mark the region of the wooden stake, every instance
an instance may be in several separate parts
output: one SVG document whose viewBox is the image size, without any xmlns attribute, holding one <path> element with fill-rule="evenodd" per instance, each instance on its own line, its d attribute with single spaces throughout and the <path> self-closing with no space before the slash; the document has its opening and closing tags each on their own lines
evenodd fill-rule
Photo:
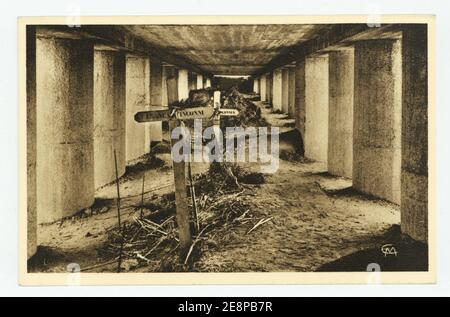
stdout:
<svg viewBox="0 0 450 317">
<path fill-rule="evenodd" d="M 145 172 L 143 173 L 142 184 L 141 201 L 140 218 L 141 219 L 143 219 L 143 212 L 144 196 L 145 179 Z"/>
<path fill-rule="evenodd" d="M 117 213 L 118 221 L 119 233 L 121 237 L 121 241 L 119 253 L 118 266 L 117 270 L 119 274 L 121 271 L 121 267 L 122 257 L 123 245 L 124 241 L 123 232 L 121 221 L 120 206 L 120 196 L 119 179 L 117 162 L 116 149 L 114 149 L 114 155 L 115 169 L 116 179 L 117 199 Z"/>
<path fill-rule="evenodd" d="M 196 198 L 195 189 L 193 182 L 192 172 L 191 167 L 191 161 L 189 161 L 188 164 L 188 174 L 190 185 L 190 191 L 192 200 L 194 216 L 195 221 L 195 225 L 196 233 L 198 234 L 200 230 L 200 228 L 198 216 L 198 210 L 196 202 Z"/>
<path fill-rule="evenodd" d="M 189 220 L 189 211 L 187 201 L 185 170 L 185 161 L 177 162 L 173 162 L 173 168 L 175 188 L 176 210 L 176 217 L 178 228 L 180 245 L 180 249 L 183 257 L 187 253 L 190 247 L 192 238 L 191 236 Z M 178 101 L 178 93 L 177 78 L 170 78 L 166 80 L 167 86 L 168 102 L 169 106 Z M 169 121 L 170 132 L 171 133 L 173 129 L 179 125 L 179 121 Z M 170 135 L 171 143 L 172 147 L 178 140 L 172 140 Z"/>
</svg>

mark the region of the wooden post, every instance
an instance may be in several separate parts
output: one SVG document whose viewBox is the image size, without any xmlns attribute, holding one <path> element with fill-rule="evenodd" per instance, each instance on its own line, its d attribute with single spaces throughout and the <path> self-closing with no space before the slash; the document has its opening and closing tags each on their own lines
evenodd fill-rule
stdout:
<svg viewBox="0 0 450 317">
<path fill-rule="evenodd" d="M 186 183 L 185 174 L 185 161 L 177 162 L 173 161 L 173 168 L 175 188 L 176 210 L 176 216 L 179 234 L 180 247 L 182 255 L 185 255 L 189 249 L 191 244 L 191 236 L 189 218 L 189 211 L 187 201 Z M 167 81 L 167 88 L 168 102 L 169 106 L 178 100 L 178 87 L 176 78 L 169 78 Z M 171 120 L 169 123 L 169 127 L 170 134 L 175 127 L 179 126 L 179 121 L 175 120 Z M 172 147 L 177 140 L 172 140 L 170 135 Z"/>
<path fill-rule="evenodd" d="M 221 99 L 220 101 L 221 96 L 221 92 L 219 91 L 215 91 L 214 94 L 214 99 L 213 103 L 214 105 L 214 109 L 220 109 L 221 105 Z M 220 116 L 218 115 L 216 116 L 215 116 L 213 121 L 213 125 L 216 126 L 216 125 L 220 127 Z"/>
<path fill-rule="evenodd" d="M 220 91 L 215 98 L 219 101 L 215 103 L 216 109 L 210 106 L 204 107 L 195 107 L 178 109 L 171 114 L 169 109 L 155 109 L 139 112 L 135 114 L 135 121 L 141 123 L 145 122 L 164 121 L 169 121 L 170 132 L 182 123 L 182 120 L 192 120 L 197 118 L 208 119 L 215 115 L 215 120 L 220 120 L 220 116 L 235 116 L 239 115 L 239 111 L 235 109 L 220 109 Z M 190 216 L 187 202 L 186 179 L 186 162 L 173 162 L 173 168 L 175 188 L 176 210 L 176 217 L 178 226 L 181 255 L 185 256 L 190 248 L 192 240 L 190 226 Z M 168 101 L 169 106 L 178 101 L 178 84 L 176 78 L 169 78 L 166 80 Z M 171 138 L 171 148 L 178 141 Z"/>
</svg>

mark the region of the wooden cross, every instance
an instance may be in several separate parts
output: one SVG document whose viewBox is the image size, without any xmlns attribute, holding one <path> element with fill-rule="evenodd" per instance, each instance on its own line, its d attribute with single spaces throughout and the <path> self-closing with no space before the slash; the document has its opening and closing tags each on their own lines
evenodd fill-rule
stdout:
<svg viewBox="0 0 450 317">
<path fill-rule="evenodd" d="M 235 109 L 220 109 L 220 92 L 215 92 L 214 97 L 218 96 L 219 106 L 211 107 L 199 107 L 172 109 L 164 108 L 160 108 L 152 110 L 139 112 L 135 114 L 135 121 L 141 123 L 145 122 L 168 121 L 170 131 L 176 128 L 183 120 L 204 119 L 212 119 L 216 120 L 222 116 L 237 116 L 240 112 Z M 173 166 L 175 189 L 176 211 L 176 218 L 178 227 L 180 247 L 182 255 L 186 255 L 190 247 L 192 239 L 189 218 L 189 212 L 187 200 L 185 168 L 185 161 L 177 162 L 173 161 Z M 176 78 L 167 78 L 167 86 L 168 104 L 173 106 L 178 100 L 178 90 Z M 171 148 L 178 141 L 171 138 Z"/>
</svg>

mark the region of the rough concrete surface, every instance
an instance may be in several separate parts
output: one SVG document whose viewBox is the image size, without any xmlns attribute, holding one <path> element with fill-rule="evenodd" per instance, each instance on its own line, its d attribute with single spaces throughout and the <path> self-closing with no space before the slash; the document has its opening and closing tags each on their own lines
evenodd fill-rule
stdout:
<svg viewBox="0 0 450 317">
<path fill-rule="evenodd" d="M 403 36 L 402 50 L 403 56 L 403 94 L 402 119 L 402 181 L 401 192 L 402 220 L 402 231 L 413 238 L 424 242 L 428 242 L 428 85 L 427 80 L 428 76 L 427 49 L 427 28 L 422 24 L 404 29 Z"/>
<path fill-rule="evenodd" d="M 352 48 L 348 50 L 335 51 L 329 53 L 329 130 L 328 153 L 328 169 L 331 174 L 351 178 L 352 176 L 353 148 L 353 105 L 354 83 L 354 53 Z"/>
<path fill-rule="evenodd" d="M 273 72 L 272 88 L 273 92 L 273 107 L 274 111 L 282 111 L 282 71 L 283 70 L 279 69 Z"/>
<path fill-rule="evenodd" d="M 116 177 L 114 151 L 116 152 L 117 165 L 119 176 L 124 175 L 126 163 L 125 154 L 125 112 L 125 56 L 122 52 L 111 50 L 95 50 L 94 52 L 94 174 L 95 188 L 98 188 L 113 181 Z"/>
<path fill-rule="evenodd" d="M 91 205 L 94 200 L 93 105 L 93 46 L 91 42 L 71 39 L 53 38 L 38 38 L 36 44 L 37 110 L 37 163 L 37 207 L 39 223 L 54 221 L 73 214 Z"/>
<path fill-rule="evenodd" d="M 148 69 L 147 62 L 148 58 L 131 55 L 127 55 L 126 60 L 126 159 L 128 163 L 146 153 L 150 145 L 146 143 L 146 124 L 143 124 L 135 122 L 134 117 L 136 112 L 147 110 L 148 91 L 146 88 L 146 70 Z"/>
<path fill-rule="evenodd" d="M 387 40 L 374 40 L 355 43 L 355 87 L 354 104 L 353 183 L 355 188 L 364 192 L 400 204 L 401 138 L 401 97 L 402 91 L 401 80 L 401 46 L 399 41 Z"/>
<path fill-rule="evenodd" d="M 328 154 L 328 55 L 323 56 L 312 57 L 306 58 L 305 67 L 305 137 L 304 141 L 305 147 L 305 157 L 318 161 L 326 163 Z"/>
</svg>

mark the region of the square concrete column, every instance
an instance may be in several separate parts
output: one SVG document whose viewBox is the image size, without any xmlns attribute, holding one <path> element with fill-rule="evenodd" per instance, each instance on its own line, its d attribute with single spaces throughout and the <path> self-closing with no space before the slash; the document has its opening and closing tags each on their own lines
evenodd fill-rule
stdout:
<svg viewBox="0 0 450 317">
<path fill-rule="evenodd" d="M 282 112 L 286 114 L 288 113 L 289 103 L 289 69 L 287 68 L 283 68 L 282 71 Z"/>
<path fill-rule="evenodd" d="M 74 214 L 90 206 L 94 200 L 94 192 L 93 99 L 93 42 L 64 37 L 60 38 L 53 34 L 46 34 L 44 30 L 37 29 L 36 50 L 36 74 L 37 120 L 37 158 L 36 162 L 37 192 L 37 207 L 38 223 L 45 223 L 52 222 Z"/>
<path fill-rule="evenodd" d="M 204 88 L 203 83 L 203 76 L 201 74 L 197 74 L 196 80 L 197 79 L 196 89 L 202 89 Z"/>
<path fill-rule="evenodd" d="M 306 116 L 305 109 L 306 111 L 305 90 L 305 80 L 306 76 L 305 69 L 305 60 L 297 61 L 295 68 L 295 82 L 296 87 L 295 94 L 295 115 L 294 117 L 296 121 L 296 128 L 299 132 L 302 138 L 303 143 L 304 142 L 305 136 L 305 124 Z"/>
<path fill-rule="evenodd" d="M 149 88 L 150 84 L 149 79 L 149 61 L 148 57 L 133 55 L 130 54 L 126 56 L 126 161 L 129 162 L 141 156 L 149 151 L 149 125 L 135 122 L 134 117 L 136 112 L 148 110 L 149 98 Z"/>
<path fill-rule="evenodd" d="M 188 74 L 188 83 L 189 91 L 198 89 L 197 88 L 197 76 L 196 74 L 189 71 Z"/>
<path fill-rule="evenodd" d="M 144 93 L 145 105 L 145 109 L 148 110 L 150 109 L 151 101 L 151 62 L 149 57 L 145 57 L 144 80 Z M 145 123 L 144 122 L 145 130 L 145 143 L 144 154 L 149 152 L 151 147 L 151 133 L 152 125 L 155 123 L 149 122 Z"/>
<path fill-rule="evenodd" d="M 273 106 L 273 73 L 268 73 L 266 79 L 266 100 L 269 104 Z"/>
<path fill-rule="evenodd" d="M 164 66 L 163 64 L 162 75 L 162 103 L 163 107 L 168 107 L 168 98 L 167 83 L 167 79 L 172 77 L 176 77 L 178 76 L 178 72 L 176 68 L 174 66 L 165 64 Z"/>
<path fill-rule="evenodd" d="M 402 135 L 401 200 L 401 224 L 402 232 L 417 240 L 424 242 L 428 242 L 428 86 L 427 25 L 411 25 L 404 27 L 402 39 L 403 75 Z"/>
<path fill-rule="evenodd" d="M 354 83 L 354 52 L 353 47 L 345 50 L 335 51 L 329 53 L 329 117 L 328 162 L 328 171 L 333 175 L 351 178 L 352 174 L 353 150 L 353 105 Z"/>
<path fill-rule="evenodd" d="M 278 69 L 273 71 L 273 80 L 272 84 L 273 90 L 273 107 L 274 111 L 282 111 L 282 69 Z"/>
<path fill-rule="evenodd" d="M 179 69 L 178 72 L 178 96 L 179 100 L 186 99 L 189 97 L 189 77 L 188 70 L 184 69 Z"/>
<path fill-rule="evenodd" d="M 402 92 L 401 49 L 400 42 L 395 40 L 369 40 L 355 43 L 355 70 L 354 85 L 355 89 L 354 100 L 353 186 L 360 191 L 400 204 L 401 137 L 401 96 Z"/>
<path fill-rule="evenodd" d="M 162 69 L 162 105 L 165 107 L 169 106 L 168 105 L 167 86 L 167 79 L 170 75 L 170 68 L 174 68 L 169 65 L 163 64 Z"/>
<path fill-rule="evenodd" d="M 125 173 L 126 160 L 125 135 L 125 116 L 126 112 L 125 103 L 125 54 L 119 51 L 97 46 L 94 51 L 94 175 L 95 189 L 116 180 L 114 153 L 116 151 L 117 164 L 119 176 Z"/>
<path fill-rule="evenodd" d="M 152 107 L 159 108 L 163 107 L 163 67 L 162 62 L 154 58 L 150 58 L 150 110 Z M 150 142 L 162 142 L 162 122 L 149 122 L 150 134 Z"/>
<path fill-rule="evenodd" d="M 262 75 L 260 78 L 260 95 L 261 101 L 265 101 L 267 100 L 266 85 L 266 75 Z"/>
<path fill-rule="evenodd" d="M 26 26 L 26 98 L 27 102 L 26 109 L 27 118 L 26 123 L 27 153 L 27 239 L 27 260 L 37 252 L 37 217 L 36 206 L 37 202 L 36 195 L 36 26 Z"/>
<path fill-rule="evenodd" d="M 210 78 L 206 78 L 205 87 L 206 88 L 212 87 L 211 86 L 211 82 Z"/>
<path fill-rule="evenodd" d="M 291 118 L 295 118 L 295 95 L 296 91 L 295 78 L 295 68 L 290 66 L 289 71 L 289 100 L 288 113 Z"/>
<path fill-rule="evenodd" d="M 253 78 L 253 91 L 254 93 L 259 94 L 259 79 L 257 78 Z"/>
<path fill-rule="evenodd" d="M 327 162 L 328 152 L 328 66 L 328 55 L 307 57 L 305 63 L 305 135 L 304 140 L 305 152 L 305 156 L 311 159 L 321 162 Z"/>
</svg>

